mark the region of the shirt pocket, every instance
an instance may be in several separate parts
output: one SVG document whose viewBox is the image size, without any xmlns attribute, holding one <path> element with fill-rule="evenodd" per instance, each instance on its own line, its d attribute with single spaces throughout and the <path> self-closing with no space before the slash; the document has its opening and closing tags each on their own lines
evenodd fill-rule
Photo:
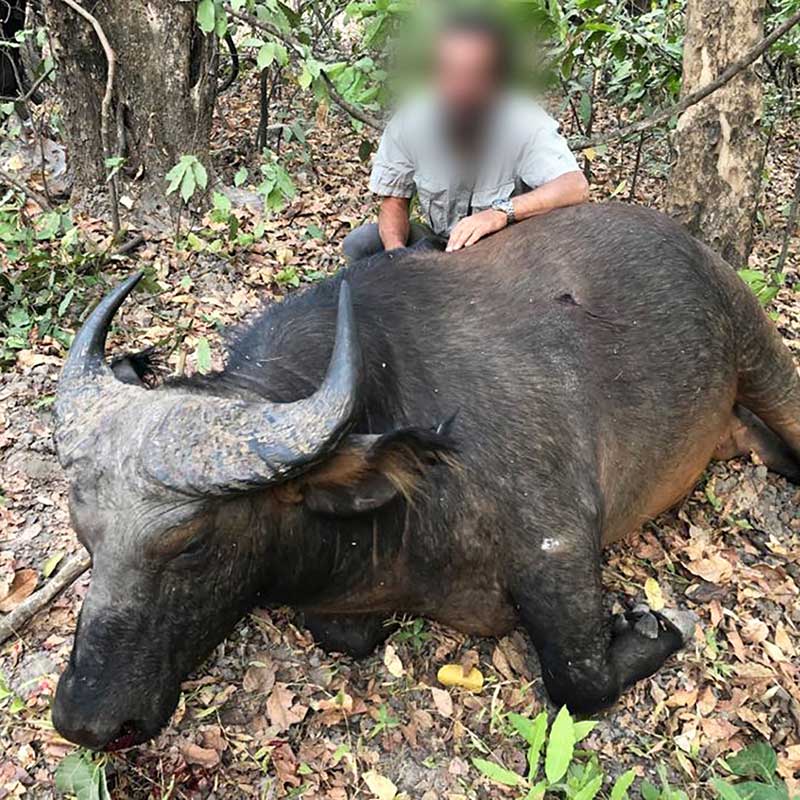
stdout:
<svg viewBox="0 0 800 800">
<path fill-rule="evenodd" d="M 514 195 L 516 183 L 513 178 L 488 188 L 480 188 L 473 193 L 472 202 L 473 213 L 490 208 L 495 200 L 504 200 L 508 199 Z"/>
<path fill-rule="evenodd" d="M 441 235 L 449 231 L 450 226 L 449 217 L 449 200 L 450 194 L 449 187 L 435 180 L 416 178 L 417 195 L 421 213 L 425 221 L 437 235 Z"/>
</svg>

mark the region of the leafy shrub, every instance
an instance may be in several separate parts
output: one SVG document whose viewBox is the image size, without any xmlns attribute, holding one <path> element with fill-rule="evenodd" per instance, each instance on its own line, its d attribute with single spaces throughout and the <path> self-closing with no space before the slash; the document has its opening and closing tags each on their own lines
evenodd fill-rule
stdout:
<svg viewBox="0 0 800 800">
<path fill-rule="evenodd" d="M 547 795 L 577 800 L 592 800 L 600 791 L 605 777 L 595 753 L 576 751 L 575 747 L 598 723 L 589 721 L 575 722 L 565 707 L 558 712 L 548 733 L 547 713 L 543 711 L 533 720 L 515 713 L 508 714 L 508 720 L 516 732 L 527 744 L 528 775 L 524 777 L 495 762 L 477 758 L 473 759 L 474 766 L 492 781 L 522 790 L 518 800 L 539 800 Z M 625 800 L 636 773 L 629 770 L 618 778 L 611 792 L 611 800 Z M 542 752 L 545 757 L 541 765 Z M 544 772 L 540 777 L 540 767 Z"/>
<path fill-rule="evenodd" d="M 591 721 L 575 721 L 565 707 L 558 712 L 548 732 L 547 714 L 543 711 L 533 719 L 514 713 L 508 714 L 508 721 L 527 746 L 527 775 L 523 776 L 494 761 L 473 757 L 473 765 L 494 783 L 520 790 L 517 800 L 540 800 L 559 797 L 568 800 L 591 800 L 601 793 L 606 776 L 596 753 L 575 748 L 598 724 Z M 758 742 L 721 762 L 734 777 L 744 779 L 733 783 L 714 776 L 710 782 L 720 800 L 789 800 L 786 786 L 777 775 L 777 755 L 767 742 Z M 641 800 L 688 800 L 687 793 L 670 785 L 664 764 L 659 764 L 657 768 L 661 785 L 657 786 L 646 780 L 641 781 L 639 789 Z M 606 796 L 611 800 L 626 800 L 636 777 L 635 770 L 628 770 L 617 777 Z"/>
<path fill-rule="evenodd" d="M 97 273 L 105 258 L 104 254 L 93 252 L 82 245 L 69 214 L 58 210 L 40 214 L 32 221 L 24 214 L 22 199 L 9 192 L 0 202 L 0 255 L 12 267 L 0 273 L 0 368 L 15 362 L 18 351 L 30 348 L 34 341 L 49 336 L 64 347 L 72 340 L 67 322 L 74 307 L 79 306 L 86 290 L 97 283 Z"/>
</svg>

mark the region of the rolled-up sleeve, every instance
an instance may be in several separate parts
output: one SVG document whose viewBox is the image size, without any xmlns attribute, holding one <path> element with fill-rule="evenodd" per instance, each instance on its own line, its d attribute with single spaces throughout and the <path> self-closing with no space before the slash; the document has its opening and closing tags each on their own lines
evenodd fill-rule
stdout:
<svg viewBox="0 0 800 800">
<path fill-rule="evenodd" d="M 412 159 L 403 142 L 402 129 L 402 121 L 400 115 L 395 115 L 387 126 L 382 136 L 379 147 L 374 159 L 369 184 L 370 190 L 377 195 L 406 198 L 412 197 L 415 191 L 414 175 L 415 167 Z"/>
<path fill-rule="evenodd" d="M 531 188 L 536 188 L 567 173 L 579 170 L 579 166 L 564 137 L 560 134 L 558 122 L 542 111 L 533 126 L 531 135 L 523 151 L 519 171 L 520 178 Z"/>
</svg>

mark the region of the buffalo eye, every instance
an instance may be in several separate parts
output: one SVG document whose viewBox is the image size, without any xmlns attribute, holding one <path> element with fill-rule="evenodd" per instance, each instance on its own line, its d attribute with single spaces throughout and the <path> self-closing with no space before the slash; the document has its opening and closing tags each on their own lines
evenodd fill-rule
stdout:
<svg viewBox="0 0 800 800">
<path fill-rule="evenodd" d="M 207 545 L 207 537 L 203 536 L 196 536 L 191 540 L 178 556 L 181 559 L 190 559 L 195 558 L 201 555 L 206 551 Z"/>
</svg>

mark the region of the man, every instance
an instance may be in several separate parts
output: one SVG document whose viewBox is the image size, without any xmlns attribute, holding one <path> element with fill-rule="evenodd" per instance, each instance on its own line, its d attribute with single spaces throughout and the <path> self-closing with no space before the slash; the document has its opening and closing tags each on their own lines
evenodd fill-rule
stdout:
<svg viewBox="0 0 800 800">
<path fill-rule="evenodd" d="M 508 64 L 508 47 L 502 28 L 485 17 L 468 16 L 451 19 L 440 31 L 434 48 L 433 90 L 403 106 L 386 127 L 373 166 L 369 188 L 381 197 L 379 223 L 364 225 L 348 234 L 342 246 L 350 262 L 387 250 L 405 247 L 431 234 L 446 239 L 448 252 L 467 247 L 513 222 L 588 200 L 588 185 L 555 122 L 534 101 L 505 91 Z M 426 226 L 409 222 L 411 200 L 416 194 Z"/>
</svg>

